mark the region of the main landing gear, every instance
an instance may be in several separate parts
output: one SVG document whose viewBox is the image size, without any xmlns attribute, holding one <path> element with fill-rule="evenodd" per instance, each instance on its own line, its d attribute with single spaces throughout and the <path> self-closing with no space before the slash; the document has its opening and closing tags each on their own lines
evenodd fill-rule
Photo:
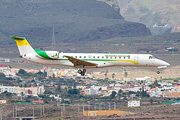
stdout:
<svg viewBox="0 0 180 120">
<path fill-rule="evenodd" d="M 79 69 L 78 72 L 80 74 L 83 76 L 85 75 L 86 69 Z"/>
</svg>

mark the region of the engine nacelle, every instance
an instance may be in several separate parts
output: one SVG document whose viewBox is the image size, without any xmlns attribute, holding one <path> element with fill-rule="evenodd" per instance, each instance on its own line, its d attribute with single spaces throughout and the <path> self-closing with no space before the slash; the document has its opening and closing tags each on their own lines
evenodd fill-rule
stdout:
<svg viewBox="0 0 180 120">
<path fill-rule="evenodd" d="M 59 57 L 59 52 L 57 51 L 39 51 L 38 54 L 39 55 L 44 58 L 51 59 L 58 59 Z"/>
</svg>

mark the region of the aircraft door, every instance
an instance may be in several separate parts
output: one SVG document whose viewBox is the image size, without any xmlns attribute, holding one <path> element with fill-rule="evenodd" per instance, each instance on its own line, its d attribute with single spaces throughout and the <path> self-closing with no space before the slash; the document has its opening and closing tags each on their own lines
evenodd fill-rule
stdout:
<svg viewBox="0 0 180 120">
<path fill-rule="evenodd" d="M 134 56 L 134 64 L 138 64 L 139 62 L 139 56 Z"/>
<path fill-rule="evenodd" d="M 88 55 L 89 62 L 92 58 L 92 55 Z"/>
</svg>

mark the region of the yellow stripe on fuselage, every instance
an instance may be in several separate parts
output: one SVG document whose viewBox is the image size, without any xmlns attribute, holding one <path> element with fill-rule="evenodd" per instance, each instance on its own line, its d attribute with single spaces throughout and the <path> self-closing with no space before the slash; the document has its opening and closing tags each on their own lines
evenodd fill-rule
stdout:
<svg viewBox="0 0 180 120">
<path fill-rule="evenodd" d="M 17 44 L 17 46 L 30 46 L 30 45 L 27 40 L 15 40 Z"/>
<path fill-rule="evenodd" d="M 136 61 L 130 60 L 117 60 L 117 61 L 130 62 L 136 64 L 140 64 Z"/>
</svg>

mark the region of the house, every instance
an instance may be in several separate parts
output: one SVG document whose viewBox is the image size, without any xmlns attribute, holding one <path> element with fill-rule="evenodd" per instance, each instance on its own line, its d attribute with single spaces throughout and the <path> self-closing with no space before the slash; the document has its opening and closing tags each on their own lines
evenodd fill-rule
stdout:
<svg viewBox="0 0 180 120">
<path fill-rule="evenodd" d="M 44 101 L 43 100 L 39 100 L 37 101 L 32 101 L 32 104 L 35 105 L 44 105 Z"/>
<path fill-rule="evenodd" d="M 169 92 L 168 95 L 169 98 L 179 98 L 180 96 L 180 92 L 176 92 L 178 91 L 174 92 Z"/>
<path fill-rule="evenodd" d="M 6 77 L 16 77 L 16 73 L 11 71 L 10 69 L 5 69 L 7 70 L 3 70 L 3 74 L 4 73 Z"/>
<path fill-rule="evenodd" d="M 0 104 L 7 104 L 7 100 L 0 100 Z"/>
<path fill-rule="evenodd" d="M 25 93 L 29 95 L 38 94 L 36 95 L 40 94 L 44 94 L 45 88 L 44 90 L 44 86 L 39 86 L 35 87 L 29 87 L 25 88 Z"/>
<path fill-rule="evenodd" d="M 130 101 L 128 101 L 128 107 L 139 107 L 140 105 L 140 101 L 132 100 Z"/>
<path fill-rule="evenodd" d="M 5 64 L 0 64 L 0 71 L 2 71 L 6 69 L 10 69 L 10 66 Z"/>
</svg>

